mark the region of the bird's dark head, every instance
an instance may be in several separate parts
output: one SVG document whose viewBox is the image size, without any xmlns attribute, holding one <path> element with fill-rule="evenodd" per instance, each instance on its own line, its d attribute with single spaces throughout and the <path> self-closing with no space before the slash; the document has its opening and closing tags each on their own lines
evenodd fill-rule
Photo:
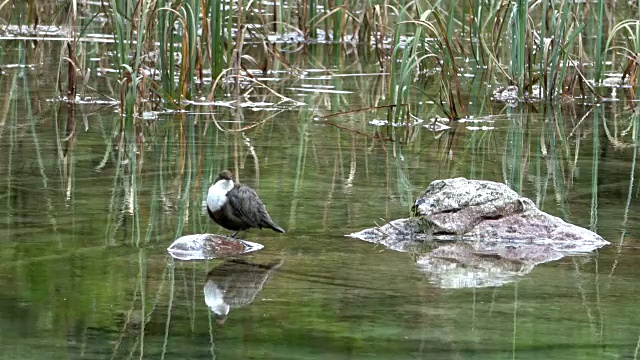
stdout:
<svg viewBox="0 0 640 360">
<path fill-rule="evenodd" d="M 215 183 L 221 180 L 233 180 L 233 178 L 232 173 L 228 170 L 224 170 L 220 172 L 214 182 Z"/>
</svg>

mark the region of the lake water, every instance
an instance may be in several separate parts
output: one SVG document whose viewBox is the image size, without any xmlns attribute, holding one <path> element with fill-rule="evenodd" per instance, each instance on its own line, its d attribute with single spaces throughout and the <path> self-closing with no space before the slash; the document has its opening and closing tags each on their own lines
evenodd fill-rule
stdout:
<svg viewBox="0 0 640 360">
<path fill-rule="evenodd" d="M 4 93 L 0 99 L 0 192 L 3 247 L 0 253 L 0 351 L 3 359 L 368 359 L 577 359 L 638 358 L 640 343 L 638 182 L 634 165 L 639 123 L 625 99 L 594 105 L 592 99 L 512 107 L 499 102 L 479 105 L 476 98 L 468 98 L 473 119 L 436 133 L 423 126 L 440 112 L 426 99 L 414 126 L 383 126 L 387 110 L 348 112 L 386 103 L 387 77 L 378 75 L 374 65 L 351 59 L 342 64 L 332 52 L 319 52 L 305 58 L 302 53 L 290 55 L 297 67 L 318 69 L 299 75 L 282 70 L 261 79 L 300 104 L 285 102 L 260 89 L 244 99 L 243 122 L 237 124 L 238 109 L 204 105 L 187 114 L 161 114 L 155 119 L 138 119 L 138 132 L 119 135 L 120 121 L 114 107 L 98 104 L 78 105 L 72 114 L 65 103 L 54 101 L 55 70 L 50 63 L 37 63 L 32 69 L 10 68 L 0 79 Z M 613 244 L 592 253 L 545 263 L 498 286 L 448 288 L 434 280 L 438 277 L 415 264 L 414 256 L 343 236 L 408 214 L 412 202 L 432 180 L 457 176 L 507 182 L 549 213 L 596 231 Z M 206 190 L 219 169 L 237 170 L 240 180 L 256 188 L 272 217 L 287 233 L 252 230 L 239 234 L 242 238 L 263 244 L 265 249 L 239 258 L 184 262 L 172 259 L 165 250 L 178 235 L 208 232 L 230 234 L 211 222 L 201 206 Z M 225 289 L 234 302 L 224 319 L 209 311 L 204 294 L 208 283 Z M 95 80 L 103 101 L 116 80 L 107 78 Z M 220 131 L 210 114 L 224 130 L 256 124 L 244 132 Z"/>
</svg>

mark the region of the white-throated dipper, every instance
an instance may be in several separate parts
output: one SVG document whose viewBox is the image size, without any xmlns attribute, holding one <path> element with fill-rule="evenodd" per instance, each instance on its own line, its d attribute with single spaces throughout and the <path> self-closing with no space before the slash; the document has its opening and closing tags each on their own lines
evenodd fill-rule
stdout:
<svg viewBox="0 0 640 360">
<path fill-rule="evenodd" d="M 277 232 L 284 233 L 283 229 L 273 222 L 266 210 L 264 205 L 254 190 L 248 186 L 243 184 L 234 182 L 231 172 L 227 170 L 223 170 L 218 175 L 213 185 L 209 187 L 206 203 L 209 216 L 219 225 L 229 230 L 236 231 L 231 237 L 235 237 L 238 232 L 244 230 L 251 228 L 270 228 Z"/>
</svg>

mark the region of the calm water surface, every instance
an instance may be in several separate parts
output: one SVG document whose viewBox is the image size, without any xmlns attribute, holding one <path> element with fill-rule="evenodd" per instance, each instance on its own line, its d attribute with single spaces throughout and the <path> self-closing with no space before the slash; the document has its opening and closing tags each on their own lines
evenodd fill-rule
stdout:
<svg viewBox="0 0 640 360">
<path fill-rule="evenodd" d="M 630 141 L 619 128 L 632 127 L 631 114 L 620 104 L 606 104 L 595 111 L 591 105 L 574 104 L 563 108 L 510 109 L 498 104 L 476 123 L 435 134 L 423 127 L 376 127 L 369 122 L 385 118 L 383 113 L 355 113 L 321 120 L 319 116 L 369 106 L 386 85 L 379 76 L 332 77 L 333 71 L 318 72 L 318 79 L 295 80 L 281 86 L 282 93 L 306 104 L 279 112 L 244 110 L 244 124 L 267 120 L 244 133 L 222 132 L 205 115 L 163 115 L 146 125 L 144 142 L 122 148 L 112 136 L 118 125 L 112 108 L 79 107 L 73 116 L 57 110 L 44 83 L 33 97 L 34 114 L 24 112 L 26 98 L 6 99 L 0 139 L 0 192 L 3 245 L 0 255 L 0 352 L 5 359 L 185 359 L 416 359 L 576 359 L 637 358 L 640 344 L 638 206 L 633 147 L 618 146 L 617 140 Z M 508 182 L 548 212 L 598 232 L 613 244 L 593 253 L 543 264 L 501 286 L 444 288 L 416 264 L 412 255 L 348 238 L 343 235 L 408 215 L 411 203 L 433 179 L 458 176 Z M 266 248 L 234 262 L 227 259 L 187 262 L 172 260 L 165 248 L 179 235 L 206 232 L 229 233 L 213 224 L 202 210 L 203 197 L 216 172 L 224 168 L 238 169 L 241 180 L 257 189 L 275 221 L 288 230 L 286 234 L 253 230 L 242 233 L 242 238 L 264 244 Z M 205 302 L 205 288 L 210 281 L 224 287 L 234 302 L 226 318 L 215 317 Z M 296 89 L 320 84 L 333 86 L 345 94 L 308 93 Z M 212 108 L 224 128 L 233 128 L 232 110 Z M 383 140 L 396 135 L 398 143 Z"/>
</svg>

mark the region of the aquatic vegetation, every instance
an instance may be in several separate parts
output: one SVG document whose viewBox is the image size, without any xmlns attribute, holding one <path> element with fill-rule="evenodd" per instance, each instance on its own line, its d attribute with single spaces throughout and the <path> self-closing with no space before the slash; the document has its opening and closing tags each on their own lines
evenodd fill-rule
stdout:
<svg viewBox="0 0 640 360">
<path fill-rule="evenodd" d="M 604 53 L 612 52 L 614 55 L 616 50 L 622 51 L 622 58 L 627 60 L 621 77 L 618 84 L 621 85 L 628 85 L 632 89 L 637 88 L 640 75 L 640 20 L 623 20 L 612 29 L 606 43 Z M 614 40 L 618 37 L 623 37 L 626 41 L 619 45 L 614 45 Z M 600 78 L 600 74 L 597 69 L 596 74 L 596 81 Z M 636 98 L 632 94 L 630 98 Z"/>
<path fill-rule="evenodd" d="M 388 121 L 392 124 L 412 117 L 426 118 L 422 111 L 431 111 L 419 105 L 427 87 L 437 87 L 439 96 L 430 99 L 444 116 L 452 120 L 467 116 L 468 95 L 490 102 L 492 94 L 501 87 L 514 86 L 517 102 L 556 101 L 566 97 L 603 95 L 598 88 L 608 70 L 624 73 L 620 83 L 637 86 L 639 37 L 638 22 L 632 15 L 638 13 L 638 3 L 615 4 L 601 0 L 590 2 L 555 2 L 549 1 L 479 2 L 459 4 L 452 2 L 420 2 L 358 1 L 354 2 L 305 0 L 295 3 L 234 2 L 182 0 L 178 2 L 141 0 L 131 2 L 111 0 L 108 7 L 89 4 L 65 3 L 55 11 L 43 12 L 37 1 L 12 8 L 0 8 L 0 17 L 10 24 L 49 22 L 64 13 L 62 33 L 67 36 L 60 62 L 59 89 L 65 83 L 64 99 L 77 102 L 78 90 L 95 92 L 97 87 L 91 80 L 97 72 L 89 54 L 109 57 L 116 75 L 114 99 L 119 101 L 120 113 L 132 123 L 146 112 L 162 109 L 183 110 L 191 108 L 194 102 L 213 101 L 224 95 L 238 97 L 246 93 L 243 83 L 255 81 L 257 68 L 262 74 L 282 68 L 294 73 L 304 71 L 286 60 L 282 53 L 289 46 L 309 46 L 316 43 L 332 44 L 338 51 L 353 43 L 379 64 L 380 70 L 391 74 L 387 89 Z M 95 49 L 87 39 L 88 33 L 100 31 L 111 44 L 112 52 Z"/>
<path fill-rule="evenodd" d="M 414 36 L 402 44 L 397 31 L 394 40 L 394 53 L 390 61 L 397 65 L 396 80 L 389 89 L 390 103 L 402 103 L 414 107 L 422 99 L 408 97 L 410 85 L 419 88 L 434 78 L 440 83 L 440 102 L 436 101 L 445 115 L 452 120 L 464 116 L 465 97 L 470 88 L 482 102 L 493 91 L 498 91 L 507 86 L 513 87 L 516 102 L 556 101 L 577 96 L 603 96 L 598 90 L 605 64 L 609 64 L 615 69 L 625 68 L 623 79 L 634 79 L 638 62 L 634 60 L 638 45 L 637 20 L 625 19 L 617 21 L 615 15 L 626 14 L 618 9 L 612 11 L 612 4 L 601 1 L 588 3 L 576 2 L 538 2 L 516 1 L 512 2 L 476 2 L 470 10 L 470 28 L 466 28 L 467 22 L 462 20 L 461 6 L 439 3 L 430 8 L 418 11 L 409 22 L 416 26 L 413 31 Z M 440 67 L 440 72 L 421 78 L 423 69 Z M 625 41 L 615 34 L 623 30 L 626 34 L 627 46 L 614 45 Z M 628 4 L 630 14 L 638 12 L 637 5 Z M 424 28 L 429 35 L 421 39 L 420 28 Z M 400 13 L 398 29 L 404 22 L 404 13 Z M 470 73 L 472 81 L 465 81 L 464 73 Z M 394 113 L 396 121 L 403 117 L 404 113 Z M 624 61 L 620 61 L 619 51 L 623 52 Z"/>
</svg>

